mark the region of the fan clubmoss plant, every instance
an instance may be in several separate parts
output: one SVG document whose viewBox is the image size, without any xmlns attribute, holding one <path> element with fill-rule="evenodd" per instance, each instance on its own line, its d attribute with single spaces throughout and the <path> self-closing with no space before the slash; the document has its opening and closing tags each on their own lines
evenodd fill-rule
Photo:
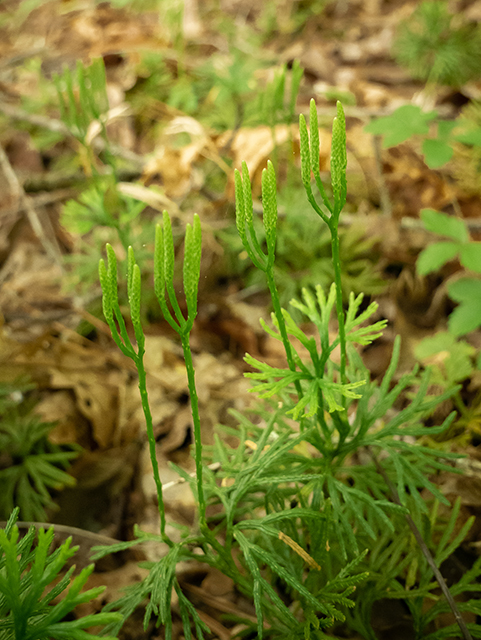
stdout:
<svg viewBox="0 0 481 640">
<path fill-rule="evenodd" d="M 400 344 L 396 340 L 392 361 L 381 384 L 372 381 L 354 345 L 367 345 L 381 334 L 385 321 L 368 323 L 377 306 L 374 302 L 362 309 L 362 296 L 351 295 L 345 309 L 342 298 L 338 224 L 346 198 L 346 126 L 342 107 L 339 102 L 333 126 L 331 165 L 332 198 L 328 198 L 319 173 L 319 138 L 316 105 L 310 102 L 310 134 L 304 118 L 300 117 L 302 178 L 310 205 L 330 231 L 335 280 L 329 291 L 304 289 L 301 300 L 291 302 L 315 328 L 315 335 L 307 334 L 280 305 L 274 274 L 277 231 L 276 179 L 273 165 L 269 163 L 262 176 L 263 225 L 266 243 L 264 250 L 256 233 L 248 168 L 235 172 L 237 230 L 250 260 L 265 274 L 273 305 L 272 324 L 263 323 L 264 329 L 285 347 L 286 367 L 274 367 L 247 355 L 246 362 L 252 367 L 253 393 L 265 401 L 249 413 L 232 412 L 239 422 L 238 430 L 222 428 L 239 439 L 234 448 L 217 434 L 213 447 L 203 448 L 190 335 L 196 315 L 201 252 L 201 226 L 197 215 L 186 230 L 183 277 L 186 312 L 182 312 L 174 285 L 174 248 L 170 218 L 164 212 L 163 225 L 156 228 L 154 287 L 163 315 L 178 335 L 184 352 L 193 419 L 195 476 L 175 467 L 190 485 L 198 505 L 198 519 L 194 528 L 180 527 L 180 538 L 174 540 L 168 533 L 143 361 L 145 342 L 140 318 L 141 274 L 131 248 L 128 255 L 128 289 L 133 337 L 127 328 L 118 303 L 116 258 L 113 249 L 107 245 L 107 263 L 100 261 L 104 314 L 118 347 L 136 363 L 159 505 L 160 534 L 154 535 L 136 531 L 136 539 L 97 551 L 97 557 L 134 545 L 147 539 L 167 543 L 166 556 L 149 564 L 150 574 L 109 607 L 120 611 L 125 618 L 146 601 L 145 626 L 153 614 L 164 627 L 166 640 L 172 638 L 171 596 L 175 590 L 186 639 L 204 637 L 207 627 L 183 591 L 176 568 L 180 561 L 194 560 L 216 568 L 232 579 L 238 592 L 255 603 L 256 623 L 242 619 L 247 634 L 260 638 L 327 638 L 325 630 L 343 625 L 369 639 L 376 637 L 371 625 L 371 611 L 375 601 L 391 596 L 392 585 L 418 582 L 418 598 L 429 597 L 434 575 L 438 580 L 465 639 L 471 637 L 437 567 L 456 547 L 468 529 L 454 537 L 454 513 L 437 555 L 434 541 L 425 542 L 420 533 L 430 512 L 425 495 L 429 493 L 449 509 L 449 503 L 431 479 L 438 471 L 452 471 L 457 454 L 428 446 L 430 436 L 444 432 L 454 419 L 452 414 L 440 425 L 427 427 L 424 421 L 453 391 L 429 397 L 429 370 L 420 376 L 416 370 L 395 380 Z M 427 617 L 422 618 L 422 600 L 412 607 L 417 639 L 426 638 Z M 405 389 L 418 389 L 404 409 L 393 409 Z M 379 558 L 390 558 L 388 580 L 379 569 Z M 107 627 L 106 633 L 118 633 L 120 622 Z M 338 332 L 332 335 L 332 315 L 337 318 Z M 442 629 L 429 635 L 430 639 L 445 637 Z M 421 578 L 412 568 L 423 565 Z M 410 597 L 399 590 L 393 597 Z M 313 193 L 312 176 L 320 198 Z M 214 472 L 206 462 L 217 462 Z M 418 546 L 413 551 L 412 534 Z"/>
<path fill-rule="evenodd" d="M 78 456 L 80 448 L 73 445 L 62 447 L 51 442 L 48 437 L 49 433 L 54 427 L 56 423 L 44 422 L 33 411 L 35 404 L 23 398 L 23 393 L 31 388 L 31 385 L 19 383 L 15 385 L 0 383 L 0 450 L 1 454 L 0 475 L 0 518 L 7 518 L 16 505 L 19 509 L 20 515 L 24 520 L 41 521 L 46 520 L 46 509 L 56 508 L 51 495 L 67 486 L 75 485 L 75 478 L 67 472 L 72 460 Z"/>
<path fill-rule="evenodd" d="M 393 48 L 393 52 L 398 62 L 409 69 L 413 77 L 431 83 L 438 83 L 458 87 L 469 81 L 479 77 L 481 60 L 481 34 L 478 24 L 459 24 L 463 14 L 455 15 L 449 11 L 448 2 L 444 0 L 425 1 L 418 4 L 412 15 L 400 24 Z"/>
<path fill-rule="evenodd" d="M 86 591 L 82 590 L 94 568 L 93 563 L 83 569 L 72 579 L 76 566 L 72 566 L 62 575 L 66 564 L 79 548 L 71 546 L 71 537 L 58 548 L 51 551 L 54 535 L 54 528 L 36 530 L 33 525 L 22 539 L 16 524 L 19 511 L 16 507 L 4 528 L 0 530 L 0 637 L 5 640 L 42 640 L 47 638 L 57 640 L 100 640 L 100 635 L 89 634 L 86 629 L 105 625 L 117 621 L 120 614 L 108 612 L 95 613 L 75 619 L 65 620 L 74 610 L 76 606 L 93 600 L 104 591 L 106 587 L 97 587 Z"/>
</svg>

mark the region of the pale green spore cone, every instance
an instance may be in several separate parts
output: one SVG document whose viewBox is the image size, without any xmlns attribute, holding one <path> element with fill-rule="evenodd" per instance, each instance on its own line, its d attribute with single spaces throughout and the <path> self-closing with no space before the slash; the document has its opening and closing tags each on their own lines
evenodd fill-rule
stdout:
<svg viewBox="0 0 481 640">
<path fill-rule="evenodd" d="M 234 174 L 235 192 L 236 214 L 236 225 L 240 238 L 245 246 L 247 243 L 247 238 L 245 228 L 245 208 L 244 193 L 241 174 L 238 169 L 235 169 Z"/>
<path fill-rule="evenodd" d="M 107 266 L 102 258 L 99 263 L 99 278 L 101 283 L 102 293 L 102 306 L 104 315 L 110 326 L 113 322 L 114 316 L 114 307 L 117 302 L 118 291 L 117 286 L 117 262 L 115 253 L 111 245 L 107 243 L 106 247 L 107 257 Z"/>
<path fill-rule="evenodd" d="M 99 260 L 99 277 L 101 285 L 102 293 L 102 306 L 103 314 L 109 324 L 113 321 L 113 308 L 112 310 L 113 301 L 110 288 L 110 283 L 107 271 L 107 268 L 103 259 Z"/>
<path fill-rule="evenodd" d="M 201 228 L 199 216 L 195 213 L 193 221 L 193 226 L 187 223 L 185 238 L 185 247 L 183 269 L 183 273 L 184 291 L 187 304 L 189 321 L 193 321 L 197 313 L 197 300 L 198 286 L 200 275 L 201 253 L 201 245 L 202 241 L 201 232 Z"/>
<path fill-rule="evenodd" d="M 132 293 L 133 269 L 135 264 L 135 258 L 133 249 L 130 245 L 128 248 L 127 263 L 127 289 L 130 302 L 130 300 Z"/>
<path fill-rule="evenodd" d="M 155 294 L 161 305 L 165 302 L 165 283 L 164 260 L 164 244 L 162 226 L 157 223 L 155 233 L 154 264 L 154 288 Z"/>
<path fill-rule="evenodd" d="M 252 228 L 253 224 L 253 205 L 252 192 L 250 178 L 247 164 L 244 160 L 242 163 L 242 181 L 244 197 L 245 222 L 248 228 Z"/>
<path fill-rule="evenodd" d="M 117 261 L 114 249 L 109 243 L 106 244 L 107 260 L 107 270 L 111 294 L 113 298 L 117 298 L 118 287 L 117 282 Z"/>
<path fill-rule="evenodd" d="M 145 341 L 141 323 L 140 309 L 141 303 L 141 273 L 138 265 L 134 264 L 132 269 L 131 286 L 129 293 L 129 301 L 131 318 L 139 350 L 139 352 L 143 349 L 144 341 Z"/>
<path fill-rule="evenodd" d="M 173 283 L 175 256 L 171 222 L 170 217 L 167 211 L 163 211 L 163 235 L 164 243 L 163 241 L 164 259 L 164 270 L 165 284 L 167 285 Z"/>
<path fill-rule="evenodd" d="M 244 161 L 242 164 L 242 173 L 237 170 L 234 171 L 236 206 L 236 226 L 244 247 L 254 265 L 259 269 L 265 272 L 267 262 L 267 258 L 261 248 L 257 239 L 254 227 L 253 216 L 253 206 L 251 186 L 247 165 Z"/>
<path fill-rule="evenodd" d="M 320 148 L 319 135 L 319 131 L 316 102 L 311 98 L 310 105 L 310 160 L 311 168 L 315 176 L 320 175 L 319 164 L 319 152 Z"/>
<path fill-rule="evenodd" d="M 267 168 L 262 171 L 262 188 L 263 214 L 263 220 L 265 229 L 269 264 L 273 264 L 275 258 L 276 230 L 278 213 L 277 208 L 276 189 L 276 179 L 274 167 L 270 161 L 268 161 Z"/>
<path fill-rule="evenodd" d="M 331 181 L 336 208 L 338 214 L 345 203 L 346 179 L 347 156 L 346 155 L 346 125 L 344 113 L 341 103 L 337 101 L 337 117 L 333 120 L 331 151 Z"/>
<path fill-rule="evenodd" d="M 304 115 L 300 113 L 299 120 L 300 148 L 301 166 L 301 174 L 302 182 L 307 193 L 312 196 L 311 181 L 311 159 L 309 137 L 306 121 Z"/>
</svg>

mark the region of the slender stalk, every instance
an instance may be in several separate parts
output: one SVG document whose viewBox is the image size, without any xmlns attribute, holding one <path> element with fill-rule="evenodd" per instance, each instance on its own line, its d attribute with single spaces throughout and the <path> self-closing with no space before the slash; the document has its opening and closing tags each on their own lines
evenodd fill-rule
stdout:
<svg viewBox="0 0 481 640">
<path fill-rule="evenodd" d="M 421 533 L 410 515 L 406 513 L 405 518 L 427 562 L 430 567 L 449 606 L 454 617 L 456 623 L 459 627 L 462 636 L 464 640 L 473 640 L 472 636 L 460 611 L 452 595 L 440 570 L 436 564 L 435 560 L 425 542 Z M 396 488 L 388 476 L 385 470 L 372 450 L 369 446 L 367 449 L 378 471 L 383 478 L 391 494 L 391 498 L 394 503 L 403 506 Z"/>
<path fill-rule="evenodd" d="M 191 406 L 194 428 L 195 456 L 197 494 L 199 507 L 199 512 L 200 528 L 203 533 L 207 530 L 206 515 L 206 505 L 203 486 L 202 452 L 201 429 L 198 402 L 198 398 L 195 381 L 195 375 L 189 338 L 189 332 L 182 332 L 181 337 L 182 345 L 186 367 Z"/>
<path fill-rule="evenodd" d="M 340 351 L 340 380 L 342 384 L 346 383 L 346 346 L 345 319 L 343 306 L 341 274 L 340 253 L 338 229 L 337 224 L 332 220 L 329 226 L 331 233 L 331 239 L 332 255 L 336 288 L 336 311 L 338 319 L 338 323 Z"/>
<path fill-rule="evenodd" d="M 284 318 L 282 314 L 278 292 L 275 282 L 272 268 L 267 268 L 266 273 L 268 286 L 270 293 L 272 302 L 285 350 L 289 368 L 292 372 L 296 371 L 296 367 L 292 353 L 292 348 L 288 336 Z M 303 396 L 302 388 L 299 381 L 295 380 L 295 385 L 300 400 Z"/>
<path fill-rule="evenodd" d="M 160 518 L 160 532 L 163 540 L 171 547 L 173 543 L 165 532 L 166 525 L 165 508 L 163 497 L 162 483 L 160 477 L 158 463 L 156 453 L 156 443 L 153 428 L 153 422 L 149 404 L 146 383 L 146 373 L 143 364 L 143 350 L 136 356 L 139 380 L 138 384 L 141 397 L 142 407 L 145 419 L 149 444 L 149 451 L 158 498 L 158 507 Z"/>
</svg>

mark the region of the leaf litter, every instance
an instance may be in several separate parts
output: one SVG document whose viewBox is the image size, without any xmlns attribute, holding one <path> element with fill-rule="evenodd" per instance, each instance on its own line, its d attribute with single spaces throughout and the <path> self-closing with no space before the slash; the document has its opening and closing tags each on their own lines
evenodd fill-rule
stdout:
<svg viewBox="0 0 481 640">
<path fill-rule="evenodd" d="M 46 255 L 37 231 L 28 222 L 3 166 L 0 177 L 4 197 L 0 205 L 0 308 L 2 312 L 0 343 L 2 382 L 27 373 L 39 387 L 41 399 L 36 409 L 45 420 L 59 421 L 51 437 L 55 442 L 76 442 L 85 448 L 85 457 L 71 471 L 77 475 L 79 494 L 65 497 L 71 508 L 69 524 L 120 538 L 136 521 L 144 531 L 157 532 L 155 496 L 142 426 L 141 409 L 133 367 L 113 346 L 102 320 L 96 322 L 97 336 L 94 342 L 74 332 L 84 315 L 82 300 L 61 288 L 62 268 Z M 348 113 L 349 179 L 365 185 L 353 207 L 366 212 L 366 225 L 382 228 L 381 251 L 387 266 L 411 274 L 416 254 L 428 242 L 424 231 L 404 225 L 406 218 L 416 219 L 421 208 L 444 210 L 456 203 L 467 216 L 479 215 L 479 197 L 460 193 L 447 171 L 428 170 L 415 143 L 383 151 L 380 164 L 370 138 L 363 129 L 372 116 L 382 116 L 415 97 L 421 87 L 391 61 L 390 46 L 397 24 L 412 11 L 413 2 L 331 2 L 324 16 L 311 14 L 300 31 L 295 30 L 296 2 L 280 2 L 277 26 L 266 50 L 278 63 L 298 58 L 307 74 L 298 105 L 306 113 L 309 97 L 315 95 L 328 122 L 333 107 L 321 97 L 335 91 L 354 96 L 357 104 Z M 17 104 L 19 98 L 32 98 L 39 89 L 37 74 L 22 71 L 20 59 L 38 58 L 47 77 L 78 60 L 103 55 L 109 74 L 109 95 L 113 105 L 122 106 L 130 89 L 141 79 L 136 75 L 140 49 L 163 53 L 178 70 L 177 52 L 170 46 L 168 29 L 157 13 L 130 12 L 107 4 L 83 3 L 70 7 L 51 1 L 22 14 L 18 2 L 6 2 L 0 49 L 1 102 Z M 160 135 L 136 130 L 132 116 L 125 111 L 109 128 L 116 143 L 142 158 L 143 184 L 160 188 L 155 210 L 165 206 L 181 217 L 193 201 L 215 229 L 220 208 L 232 202 L 232 186 L 229 180 L 217 205 L 206 186 L 214 164 L 225 176 L 245 159 L 255 182 L 267 158 L 279 147 L 293 143 L 294 157 L 298 152 L 297 127 L 241 126 L 219 133 L 155 98 L 145 112 L 161 122 Z M 234 281 L 232 294 L 212 309 L 200 308 L 195 361 L 206 444 L 212 441 L 214 425 L 228 420 L 227 408 L 245 409 L 249 402 L 240 356 L 246 351 L 276 359 L 276 341 L 262 342 L 256 323 L 257 310 L 247 315 Z M 150 398 L 157 432 L 162 481 L 171 485 L 166 492 L 166 505 L 173 522 L 193 523 L 194 506 L 189 488 L 168 465 L 169 459 L 192 471 L 188 450 L 191 430 L 185 370 L 176 344 L 161 325 L 147 338 L 146 363 Z M 405 275 L 395 280 L 388 295 L 381 302 L 381 309 L 405 338 L 405 361 L 410 363 L 418 336 L 445 324 L 447 310 L 441 307 L 432 313 L 428 328 L 422 321 L 440 283 L 431 287 Z M 219 638 L 230 638 L 233 631 L 220 624 L 220 612 L 234 614 L 248 605 L 213 573 L 186 575 L 182 583 Z M 2 138 L 11 166 L 25 184 L 30 177 L 50 174 L 45 157 L 4 114 L 0 122 Z M 200 54 L 187 53 L 187 64 L 195 68 L 199 58 L 227 47 L 219 32 L 214 31 L 196 1 L 186 2 L 182 36 Z M 469 452 L 474 466 L 467 478 L 450 476 L 440 481 L 447 494 L 460 495 L 467 515 L 479 509 L 477 456 L 474 446 Z M 63 252 L 69 243 L 58 223 L 60 204 L 37 208 L 42 230 Z M 262 21 L 262 6 L 244 2 L 222 2 L 222 11 L 231 19 L 258 28 Z M 113 589 L 137 579 L 139 570 L 130 562 L 99 577 L 103 585 L 110 581 Z M 392 213 L 382 218 L 375 212 L 380 203 L 379 182 L 384 179 Z M 321 128 L 321 171 L 328 170 L 330 131 Z M 447 92 L 443 99 L 446 114 L 457 113 L 456 96 Z M 47 162 L 60 164 L 69 146 L 59 144 Z M 477 16 L 481 2 L 468 2 L 464 12 Z M 202 349 L 208 332 L 214 335 L 212 353 Z M 382 373 L 383 355 L 378 354 L 371 366 Z M 173 144 L 185 133 L 191 141 L 179 147 Z M 162 550 L 151 547 L 144 552 L 152 559 Z M 82 520 L 82 511 L 100 515 Z M 48 113 L 52 124 L 58 116 L 52 109 Z M 92 495 L 100 497 L 95 508 Z"/>
</svg>

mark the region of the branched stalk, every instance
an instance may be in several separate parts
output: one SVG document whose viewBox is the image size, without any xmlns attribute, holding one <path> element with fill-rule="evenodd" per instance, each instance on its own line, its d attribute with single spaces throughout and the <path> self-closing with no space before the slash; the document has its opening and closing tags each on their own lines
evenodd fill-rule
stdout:
<svg viewBox="0 0 481 640">
<path fill-rule="evenodd" d="M 287 330 L 274 277 L 274 269 L 278 211 L 277 207 L 275 170 L 272 164 L 269 160 L 267 167 L 262 173 L 262 193 L 264 213 L 263 222 L 266 233 L 267 255 L 260 246 L 254 226 L 251 187 L 247 165 L 243 161 L 242 168 L 242 174 L 236 169 L 235 174 L 236 212 L 236 225 L 245 249 L 254 265 L 266 274 L 267 282 L 276 318 L 284 347 L 289 368 L 293 372 L 297 371 L 292 352 L 292 348 L 288 337 Z M 300 382 L 296 380 L 295 386 L 299 399 L 303 396 L 302 388 Z"/>
<path fill-rule="evenodd" d="M 190 344 L 190 335 L 197 312 L 197 295 L 200 272 L 201 248 L 201 232 L 199 216 L 195 215 L 193 226 L 188 224 L 186 229 L 183 274 L 184 292 L 187 305 L 187 320 L 183 315 L 177 300 L 173 283 L 174 271 L 174 247 L 170 219 L 167 212 L 163 213 L 163 231 L 159 224 L 156 231 L 156 240 L 154 260 L 154 288 L 163 314 L 165 318 L 180 337 L 185 360 L 194 430 L 195 453 L 196 483 L 199 512 L 199 522 L 202 533 L 208 534 L 208 529 L 206 523 L 206 504 L 203 485 L 202 451 L 201 430 L 200 419 L 194 369 Z M 167 303 L 166 291 L 175 316 L 173 316 Z"/>
<path fill-rule="evenodd" d="M 329 200 L 320 177 L 319 160 L 319 140 L 317 110 L 314 100 L 310 102 L 310 137 L 304 117 L 300 116 L 300 127 L 302 178 L 305 190 L 310 204 L 323 221 L 328 225 L 331 235 L 332 259 L 334 271 L 334 280 L 336 287 L 336 312 L 338 320 L 340 353 L 340 380 L 342 384 L 346 383 L 346 368 L 347 358 L 346 349 L 345 316 L 343 305 L 339 237 L 338 230 L 339 218 L 346 201 L 346 133 L 344 112 L 341 103 L 337 102 L 337 116 L 334 120 L 331 151 L 331 182 L 333 194 L 333 201 Z M 329 213 L 324 212 L 315 200 L 311 185 L 311 172 L 314 176 L 315 182 L 324 204 Z M 345 407 L 345 398 L 342 403 Z"/>
<path fill-rule="evenodd" d="M 161 535 L 164 541 L 172 547 L 172 542 L 166 533 L 166 521 L 162 487 L 155 449 L 156 445 L 146 383 L 146 374 L 143 359 L 145 351 L 145 339 L 140 320 L 140 271 L 135 262 L 133 251 L 129 247 L 128 258 L 128 288 L 131 316 L 137 343 L 137 351 L 134 347 L 127 332 L 118 301 L 117 274 L 117 263 L 115 253 L 111 246 L 107 244 L 107 267 L 102 259 L 99 265 L 99 273 L 103 295 L 102 302 L 104 315 L 108 323 L 114 340 L 122 353 L 133 360 L 137 368 L 139 379 L 138 383 L 149 443 L 149 451 L 157 493 Z"/>
</svg>

